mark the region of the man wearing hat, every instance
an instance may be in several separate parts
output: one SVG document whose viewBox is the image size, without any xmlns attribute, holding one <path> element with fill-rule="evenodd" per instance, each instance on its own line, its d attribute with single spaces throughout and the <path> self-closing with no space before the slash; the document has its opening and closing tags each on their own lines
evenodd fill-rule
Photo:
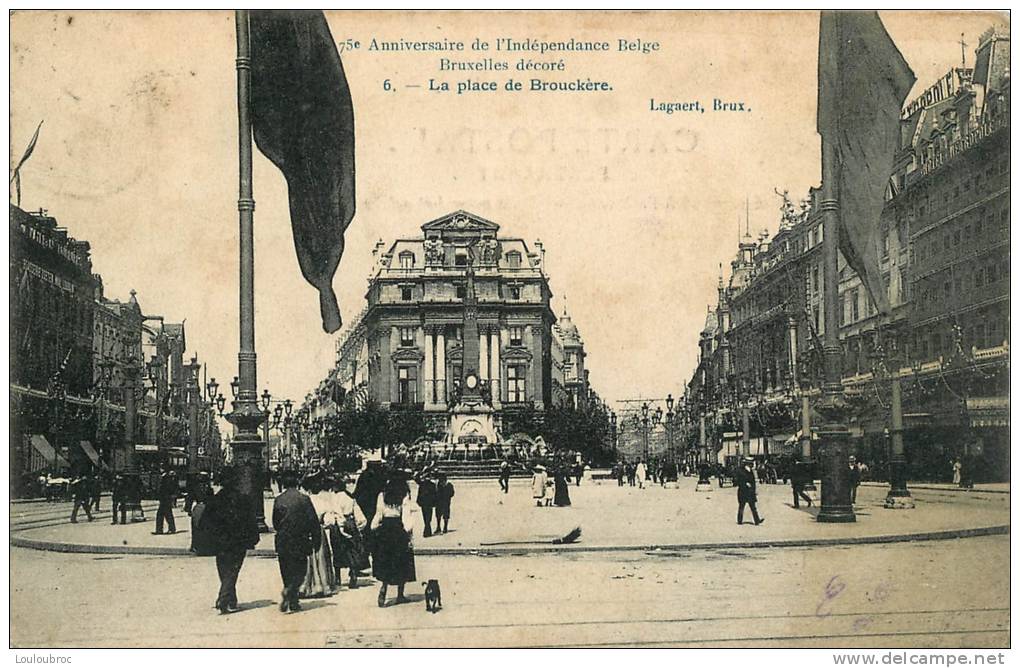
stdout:
<svg viewBox="0 0 1020 668">
<path fill-rule="evenodd" d="M 743 457 L 742 465 L 735 474 L 734 479 L 738 494 L 738 508 L 737 521 L 738 525 L 743 524 L 743 516 L 745 504 L 749 506 L 754 520 L 754 524 L 758 525 L 764 522 L 764 518 L 759 517 L 756 507 L 756 482 L 752 467 L 754 460 L 750 457 Z"/>
<path fill-rule="evenodd" d="M 848 483 L 850 488 L 851 498 L 851 505 L 856 504 L 857 489 L 861 481 L 861 470 L 855 456 L 851 455 L 849 458 L 849 468 Z"/>
</svg>

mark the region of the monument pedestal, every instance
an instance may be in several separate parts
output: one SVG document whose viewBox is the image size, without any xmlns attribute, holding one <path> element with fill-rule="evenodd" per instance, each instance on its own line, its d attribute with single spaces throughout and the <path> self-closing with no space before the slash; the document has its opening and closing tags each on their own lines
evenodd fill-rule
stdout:
<svg viewBox="0 0 1020 668">
<path fill-rule="evenodd" d="M 449 416 L 447 432 L 451 443 L 455 444 L 465 442 L 494 444 L 498 442 L 492 408 L 481 402 L 476 403 L 463 401 L 453 408 Z"/>
</svg>

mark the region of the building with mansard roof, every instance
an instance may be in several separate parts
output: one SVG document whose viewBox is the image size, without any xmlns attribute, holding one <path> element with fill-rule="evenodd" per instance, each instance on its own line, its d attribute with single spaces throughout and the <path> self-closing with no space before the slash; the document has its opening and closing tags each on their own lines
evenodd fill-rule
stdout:
<svg viewBox="0 0 1020 668">
<path fill-rule="evenodd" d="M 551 306 L 552 292 L 545 272 L 543 244 L 500 234 L 500 226 L 477 215 L 458 210 L 422 225 L 420 235 L 377 244 L 364 309 L 345 329 L 338 338 L 336 367 L 305 402 L 314 416 L 335 410 L 338 397 L 355 404 L 370 399 L 389 410 L 423 410 L 436 433 L 442 433 L 449 415 L 467 390 L 474 388 L 491 411 L 495 434 L 487 432 L 485 441 L 498 436 L 505 416 L 511 412 L 571 404 L 582 407 L 590 399 L 583 341 L 576 325 L 566 313 L 558 320 Z"/>
<path fill-rule="evenodd" d="M 839 322 L 825 323 L 823 303 L 824 279 L 819 191 L 813 188 L 798 210 L 783 192 L 782 220 L 775 236 L 743 237 L 731 266 L 729 282 L 720 281 L 715 313 L 699 336 L 700 362 L 687 387 L 694 414 L 706 415 L 710 443 L 719 459 L 735 450 L 723 441 L 739 430 L 738 407 L 751 405 L 750 450 L 759 455 L 791 452 L 799 418 L 795 396 L 820 384 L 821 338 L 828 326 L 838 327 L 841 345 L 843 385 L 858 404 L 877 403 L 853 416 L 848 425 L 858 457 L 875 465 L 879 475 L 887 455 L 888 397 L 883 398 L 891 372 L 899 374 L 904 384 L 905 441 L 913 478 L 946 478 L 953 458 L 968 457 L 978 480 L 1006 479 L 1009 457 L 1009 34 L 993 28 L 980 37 L 974 68 L 953 67 L 906 106 L 901 119 L 901 139 L 878 228 L 879 268 L 886 284 L 890 313 L 879 314 L 856 273 L 838 256 Z"/>
</svg>

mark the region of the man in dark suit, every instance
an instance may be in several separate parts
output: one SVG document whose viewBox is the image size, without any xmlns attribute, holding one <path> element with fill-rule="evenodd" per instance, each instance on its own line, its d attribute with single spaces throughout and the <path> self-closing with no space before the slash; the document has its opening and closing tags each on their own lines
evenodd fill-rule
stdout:
<svg viewBox="0 0 1020 668">
<path fill-rule="evenodd" d="M 116 525 L 118 522 L 118 512 L 120 515 L 120 524 L 126 524 L 126 515 L 128 503 L 128 486 L 127 482 L 122 474 L 119 473 L 115 475 L 111 490 L 112 524 Z"/>
<path fill-rule="evenodd" d="M 738 468 L 734 476 L 734 480 L 738 491 L 738 508 L 737 521 L 738 525 L 743 524 L 743 516 L 745 504 L 749 506 L 754 520 L 754 524 L 758 525 L 764 522 L 764 518 L 759 517 L 756 507 L 756 483 L 754 474 L 751 468 L 754 460 L 749 457 L 744 457 L 742 466 Z"/>
<path fill-rule="evenodd" d="M 236 584 L 247 550 L 253 549 L 260 539 L 254 506 L 250 498 L 241 494 L 238 488 L 238 475 L 234 467 L 226 467 L 220 474 L 221 491 L 201 502 L 208 504 L 201 516 L 201 530 L 209 535 L 214 545 L 217 570 L 220 581 L 220 587 L 215 605 L 222 615 L 238 611 Z"/>
<path fill-rule="evenodd" d="M 452 499 L 455 493 L 454 486 L 449 482 L 445 473 L 440 473 L 436 490 L 436 533 L 440 533 L 440 522 L 442 522 L 442 533 L 447 533 L 451 511 Z"/>
<path fill-rule="evenodd" d="M 851 455 L 849 458 L 849 467 L 848 484 L 850 488 L 852 505 L 856 504 L 857 490 L 861 481 L 861 470 L 858 464 L 855 456 Z"/>
<path fill-rule="evenodd" d="M 162 535 L 165 520 L 170 534 L 176 534 L 175 520 L 173 514 L 173 510 L 179 490 L 177 475 L 169 466 L 164 465 L 160 476 L 158 490 L 158 507 L 156 519 L 155 534 Z"/>
<path fill-rule="evenodd" d="M 809 495 L 805 492 L 805 488 L 810 480 L 811 474 L 804 462 L 798 460 L 793 463 L 790 473 L 790 480 L 793 491 L 793 496 L 794 508 L 799 508 L 801 499 L 805 500 L 808 507 L 812 507 L 812 501 Z"/>
<path fill-rule="evenodd" d="M 89 477 L 82 475 L 73 479 L 70 484 L 73 501 L 73 508 L 70 520 L 71 523 L 77 523 L 77 516 L 80 509 L 84 509 L 89 522 L 93 521 L 93 517 L 90 510 L 92 492 L 91 487 L 91 481 Z"/>
<path fill-rule="evenodd" d="M 275 533 L 275 544 L 283 586 L 282 598 L 279 608 L 281 612 L 302 610 L 299 603 L 299 590 L 307 571 L 308 557 L 321 545 L 321 532 L 317 514 L 308 496 L 298 491 L 298 475 L 289 471 L 281 474 L 280 479 L 285 492 L 276 497 L 273 507 L 272 522 Z"/>
<path fill-rule="evenodd" d="M 433 513 L 437 499 L 437 491 L 436 484 L 431 478 L 431 474 L 427 473 L 421 477 L 418 486 L 418 491 L 416 501 L 421 508 L 424 522 L 424 529 L 423 536 L 427 538 L 432 535 L 432 524 Z"/>
</svg>

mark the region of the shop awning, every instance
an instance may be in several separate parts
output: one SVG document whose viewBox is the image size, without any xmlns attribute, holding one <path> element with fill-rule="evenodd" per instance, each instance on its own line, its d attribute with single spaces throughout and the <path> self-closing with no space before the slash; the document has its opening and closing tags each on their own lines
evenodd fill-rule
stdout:
<svg viewBox="0 0 1020 668">
<path fill-rule="evenodd" d="M 104 469 L 108 468 L 105 463 L 100 458 L 90 441 L 86 440 L 80 440 L 79 445 L 93 464 L 94 465 Z"/>
<path fill-rule="evenodd" d="M 48 463 L 58 466 L 65 467 L 69 467 L 69 463 L 60 455 L 56 451 L 49 443 L 45 437 L 41 435 L 32 435 L 30 440 L 33 447 Z"/>
</svg>

